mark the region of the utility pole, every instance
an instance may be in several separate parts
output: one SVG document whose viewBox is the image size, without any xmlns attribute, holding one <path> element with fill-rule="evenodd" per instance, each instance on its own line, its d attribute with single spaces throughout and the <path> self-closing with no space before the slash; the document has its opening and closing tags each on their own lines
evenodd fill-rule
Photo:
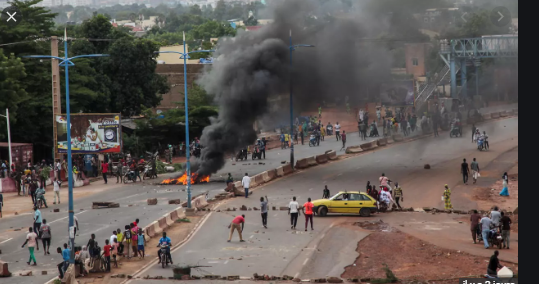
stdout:
<svg viewBox="0 0 539 284">
<path fill-rule="evenodd" d="M 53 143 L 54 141 L 53 150 L 53 157 L 54 159 L 53 164 L 57 159 L 61 159 L 57 149 L 57 128 L 56 117 L 62 113 L 61 108 L 61 99 L 60 82 L 59 61 L 53 57 L 58 57 L 58 40 L 57 36 L 51 36 L 51 55 L 53 58 L 51 61 L 52 71 L 52 95 L 53 117 Z"/>
</svg>

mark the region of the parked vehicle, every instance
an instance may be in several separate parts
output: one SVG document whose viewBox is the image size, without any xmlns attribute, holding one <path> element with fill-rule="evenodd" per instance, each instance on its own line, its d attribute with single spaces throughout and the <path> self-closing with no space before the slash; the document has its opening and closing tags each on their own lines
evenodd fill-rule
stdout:
<svg viewBox="0 0 539 284">
<path fill-rule="evenodd" d="M 255 160 L 256 158 L 260 159 L 262 158 L 262 154 L 260 150 L 258 145 L 256 145 L 255 144 L 254 149 L 252 153 L 252 160 Z"/>
<path fill-rule="evenodd" d="M 242 149 L 237 153 L 236 157 L 236 161 L 241 160 L 243 161 L 244 159 L 247 160 L 248 158 L 247 154 L 247 150 L 248 149 L 244 148 Z"/>
</svg>

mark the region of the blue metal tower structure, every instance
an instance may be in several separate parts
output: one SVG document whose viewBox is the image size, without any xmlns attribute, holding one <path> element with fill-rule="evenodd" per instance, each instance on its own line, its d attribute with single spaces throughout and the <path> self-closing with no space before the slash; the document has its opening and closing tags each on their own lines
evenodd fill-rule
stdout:
<svg viewBox="0 0 539 284">
<path fill-rule="evenodd" d="M 457 87 L 457 73 L 461 71 L 461 89 L 463 97 L 467 97 L 467 90 L 466 86 L 467 80 L 467 66 L 466 62 L 472 62 L 477 69 L 481 64 L 481 60 L 485 58 L 514 58 L 518 57 L 518 35 L 495 35 L 493 36 L 485 36 L 478 38 L 465 38 L 449 40 L 441 40 L 441 48 L 439 54 L 445 65 L 442 69 L 437 72 L 437 76 L 428 83 L 419 87 L 418 95 L 415 102 L 416 109 L 421 108 L 437 87 L 439 85 L 445 85 L 449 79 L 451 87 L 451 98 L 458 98 L 459 95 Z M 476 84 L 476 94 L 479 94 L 478 85 L 479 76 L 475 75 Z"/>
</svg>

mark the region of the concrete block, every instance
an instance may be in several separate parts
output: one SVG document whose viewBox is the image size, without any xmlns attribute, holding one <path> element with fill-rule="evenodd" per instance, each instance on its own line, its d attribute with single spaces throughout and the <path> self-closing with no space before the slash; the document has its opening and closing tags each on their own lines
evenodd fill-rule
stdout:
<svg viewBox="0 0 539 284">
<path fill-rule="evenodd" d="M 283 167 L 284 175 L 286 175 L 291 173 L 295 170 L 293 169 L 291 164 L 288 164 Z"/>
<path fill-rule="evenodd" d="M 316 157 L 314 156 L 310 156 L 312 157 L 308 157 L 307 160 L 308 166 L 314 166 L 318 165 L 317 160 L 316 162 Z"/>
<path fill-rule="evenodd" d="M 277 177 L 281 177 L 284 176 L 284 166 L 279 166 L 281 167 L 277 167 L 275 170 Z"/>
<path fill-rule="evenodd" d="M 148 199 L 147 200 L 147 205 L 157 205 L 157 198 L 150 198 Z"/>
<path fill-rule="evenodd" d="M 369 143 L 364 143 L 358 146 L 363 150 L 365 151 L 368 150 L 369 150 L 373 148 L 373 143 L 371 142 L 367 142 Z"/>
<path fill-rule="evenodd" d="M 500 117 L 507 117 L 508 115 L 506 111 L 501 112 L 499 113 Z"/>
<path fill-rule="evenodd" d="M 498 112 L 494 113 L 491 113 L 491 118 L 494 119 L 500 118 L 500 113 Z"/>
<path fill-rule="evenodd" d="M 402 134 L 396 134 L 392 135 L 393 140 L 396 142 L 400 142 L 404 140 L 404 138 Z"/>
<path fill-rule="evenodd" d="M 386 146 L 388 143 L 387 138 L 381 138 L 376 141 L 378 147 L 379 146 Z"/>
<path fill-rule="evenodd" d="M 308 167 L 309 166 L 308 161 L 307 159 L 300 159 L 296 161 L 296 163 L 295 168 L 299 169 L 303 169 Z"/>
<path fill-rule="evenodd" d="M 8 263 L 4 261 L 0 260 L 0 277 L 10 277 L 12 275 L 9 271 L 8 267 Z"/>
<path fill-rule="evenodd" d="M 327 155 L 329 160 L 333 160 L 337 159 L 337 155 L 336 151 L 332 150 L 333 151 L 329 151 L 325 154 Z"/>
<path fill-rule="evenodd" d="M 484 120 L 492 119 L 491 118 L 491 114 L 483 114 L 482 116 Z"/>
<path fill-rule="evenodd" d="M 181 204 L 181 200 L 179 199 L 171 199 L 173 200 L 169 200 L 168 203 L 169 204 Z"/>
<path fill-rule="evenodd" d="M 328 158 L 327 154 L 323 154 L 321 155 L 317 155 L 316 158 L 316 162 L 319 164 L 327 163 L 328 159 Z"/>
<path fill-rule="evenodd" d="M 253 180 L 254 179 L 256 184 L 259 185 L 264 183 L 264 179 L 263 174 L 258 174 L 254 176 L 255 177 L 251 179 Z"/>
<path fill-rule="evenodd" d="M 363 149 L 362 149 L 361 145 L 357 146 L 351 146 L 347 147 L 345 152 L 347 153 L 345 154 L 352 154 L 359 153 L 365 150 Z M 368 143 L 369 145 L 372 143 Z"/>
</svg>

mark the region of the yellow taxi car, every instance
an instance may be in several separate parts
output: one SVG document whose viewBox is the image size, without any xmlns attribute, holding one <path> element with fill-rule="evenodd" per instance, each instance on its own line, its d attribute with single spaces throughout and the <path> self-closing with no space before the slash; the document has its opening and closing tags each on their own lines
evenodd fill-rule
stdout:
<svg viewBox="0 0 539 284">
<path fill-rule="evenodd" d="M 376 200 L 367 194 L 367 193 L 355 191 L 342 191 L 328 199 L 320 199 L 312 201 L 314 206 L 313 211 L 319 216 L 325 216 L 329 213 L 346 213 L 359 214 L 363 217 L 368 217 L 372 213 L 377 211 Z"/>
</svg>

